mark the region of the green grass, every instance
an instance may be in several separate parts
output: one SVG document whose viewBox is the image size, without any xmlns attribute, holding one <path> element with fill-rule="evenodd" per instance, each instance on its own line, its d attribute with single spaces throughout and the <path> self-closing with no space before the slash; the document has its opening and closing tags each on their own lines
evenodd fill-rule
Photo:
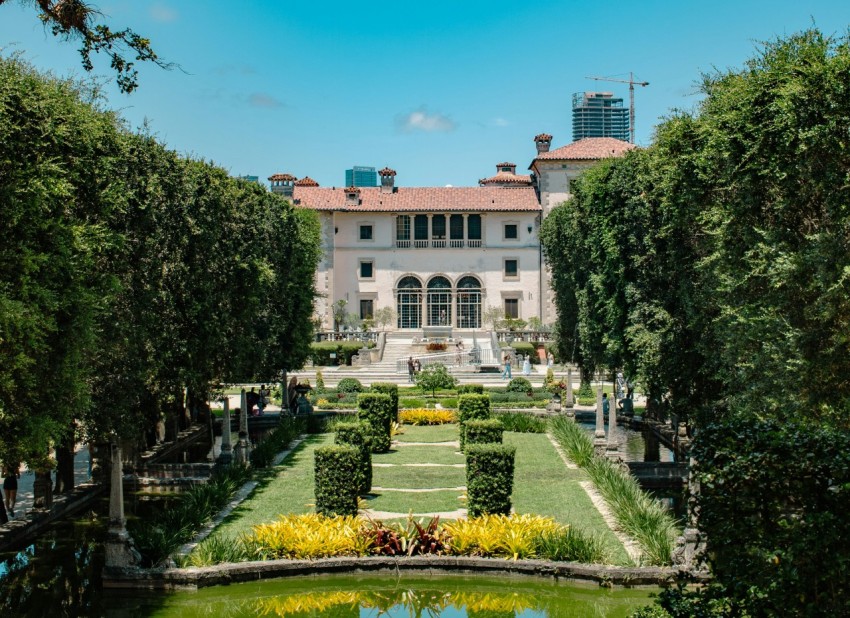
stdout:
<svg viewBox="0 0 850 618">
<path fill-rule="evenodd" d="M 462 486 L 466 484 L 465 468 L 445 467 L 418 467 L 399 466 L 389 468 L 373 467 L 373 485 L 378 486 L 396 488 L 437 488 Z"/>
<path fill-rule="evenodd" d="M 458 446 L 442 446 L 425 445 L 419 446 L 394 447 L 388 454 L 373 454 L 372 459 L 373 463 L 392 463 L 396 464 L 424 462 L 446 464 L 463 464 L 465 460 L 463 455 L 458 450 Z"/>
<path fill-rule="evenodd" d="M 515 476 L 512 500 L 515 511 L 519 513 L 529 513 L 551 517 L 560 523 L 572 525 L 600 536 L 612 563 L 624 565 L 630 564 L 630 560 L 622 545 L 604 521 L 579 482 L 590 480 L 587 472 L 580 469 L 568 469 L 545 434 L 504 433 L 504 443 L 516 446 Z"/>
<path fill-rule="evenodd" d="M 233 537 L 243 532 L 248 532 L 253 525 L 274 521 L 280 514 L 313 512 L 314 494 L 314 451 L 319 447 L 333 443 L 333 434 L 309 435 L 286 460 L 260 477 L 260 484 L 249 497 L 238 506 L 216 531 L 216 533 Z"/>
<path fill-rule="evenodd" d="M 397 513 L 406 513 L 411 512 L 416 513 L 439 512 L 453 511 L 466 506 L 465 501 L 460 501 L 459 496 L 465 492 L 453 490 L 436 492 L 420 493 L 385 492 L 374 498 L 367 500 L 368 508 L 377 511 L 385 511 Z"/>
<path fill-rule="evenodd" d="M 393 437 L 394 440 L 401 442 L 433 442 L 456 441 L 459 439 L 457 424 L 445 424 L 437 426 L 424 426 L 402 425 L 403 433 Z"/>
</svg>

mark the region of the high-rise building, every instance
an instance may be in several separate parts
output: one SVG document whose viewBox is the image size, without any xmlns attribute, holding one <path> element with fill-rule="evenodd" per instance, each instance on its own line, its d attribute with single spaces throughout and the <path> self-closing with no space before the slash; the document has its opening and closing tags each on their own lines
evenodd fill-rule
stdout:
<svg viewBox="0 0 850 618">
<path fill-rule="evenodd" d="M 377 187 L 377 173 L 375 167 L 353 166 L 352 169 L 345 170 L 345 187 Z"/>
<path fill-rule="evenodd" d="M 573 119 L 573 140 L 577 141 L 589 137 L 609 137 L 628 142 L 630 138 L 629 109 L 623 106 L 623 99 L 614 97 L 612 92 L 580 92 L 573 95 L 572 115 Z"/>
</svg>

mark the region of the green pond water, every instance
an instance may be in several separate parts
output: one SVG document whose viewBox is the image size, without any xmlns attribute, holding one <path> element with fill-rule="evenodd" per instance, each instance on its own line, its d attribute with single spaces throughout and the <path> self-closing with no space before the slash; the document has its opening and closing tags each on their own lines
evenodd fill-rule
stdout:
<svg viewBox="0 0 850 618">
<path fill-rule="evenodd" d="M 566 583 L 531 577 L 454 576 L 414 577 L 389 574 L 365 577 L 337 575 L 264 581 L 203 589 L 199 591 L 167 594 L 146 593 L 134 596 L 124 592 L 106 597 L 107 616 L 204 617 L 290 616 L 295 617 L 459 617 L 481 618 L 534 617 L 566 618 L 595 617 L 628 617 L 635 609 L 651 603 L 651 591 L 644 589 L 606 589 L 594 584 Z"/>
</svg>

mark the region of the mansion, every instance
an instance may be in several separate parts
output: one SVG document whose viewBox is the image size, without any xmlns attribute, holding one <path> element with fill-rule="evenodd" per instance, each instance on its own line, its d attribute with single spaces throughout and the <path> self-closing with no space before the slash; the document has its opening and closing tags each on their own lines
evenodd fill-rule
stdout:
<svg viewBox="0 0 850 618">
<path fill-rule="evenodd" d="M 380 169 L 380 187 L 326 188 L 307 177 L 299 180 L 287 173 L 270 176 L 272 191 L 284 195 L 298 207 L 316 210 L 320 219 L 323 256 L 318 267 L 316 313 L 325 329 L 333 329 L 333 306 L 339 299 L 347 300 L 346 310 L 370 318 L 376 309 L 389 306 L 396 310 L 396 329 L 421 329 L 427 326 L 449 326 L 460 330 L 483 328 L 482 314 L 487 307 L 497 307 L 508 317 L 527 319 L 538 316 L 544 324 L 555 322 L 554 302 L 538 234 L 542 220 L 554 206 L 570 198 L 570 182 L 603 158 L 622 155 L 634 145 L 612 138 L 587 138 L 553 150 L 549 134 L 535 136 L 536 154 L 526 175 L 517 174 L 514 163 L 499 163 L 493 176 L 481 180 L 475 187 L 396 187 L 396 170 Z"/>
</svg>

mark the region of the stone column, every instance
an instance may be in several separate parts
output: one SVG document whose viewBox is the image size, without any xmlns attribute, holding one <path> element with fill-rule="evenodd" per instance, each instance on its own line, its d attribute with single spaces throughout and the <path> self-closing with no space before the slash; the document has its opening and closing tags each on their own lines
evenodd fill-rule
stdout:
<svg viewBox="0 0 850 618">
<path fill-rule="evenodd" d="M 687 524 L 683 531 L 683 535 L 677 539 L 672 558 L 673 564 L 691 570 L 705 570 L 705 564 L 701 563 L 705 540 L 698 528 L 698 511 L 697 502 L 700 489 L 699 484 L 693 472 L 695 460 L 692 456 L 689 460 Z"/>
<path fill-rule="evenodd" d="M 572 419 L 575 418 L 573 389 L 572 379 L 572 368 L 570 366 L 567 370 L 566 385 L 564 406 L 565 408 L 566 416 Z"/>
<path fill-rule="evenodd" d="M 609 403 L 609 423 L 608 436 L 605 455 L 610 460 L 616 462 L 620 460 L 617 437 L 618 432 L 617 423 L 617 406 L 616 399 Z"/>
<path fill-rule="evenodd" d="M 606 448 L 606 439 L 604 425 L 604 417 L 602 405 L 602 385 L 600 381 L 597 387 L 596 408 L 596 423 L 594 445 L 595 452 L 599 455 L 603 455 Z"/>
<path fill-rule="evenodd" d="M 244 436 L 249 449 L 251 445 L 249 437 L 248 428 L 248 415 L 247 406 L 243 406 L 240 411 L 239 426 L 239 436 L 241 440 L 244 433 Z M 244 395 L 244 389 L 243 392 Z"/>
<path fill-rule="evenodd" d="M 125 527 L 123 496 L 123 471 L 120 445 L 114 443 L 110 445 L 111 451 L 111 475 L 109 513 L 109 523 L 105 545 L 105 567 L 130 567 L 137 566 L 140 562 L 140 555 L 135 549 L 131 538 Z"/>
<path fill-rule="evenodd" d="M 246 390 L 242 387 L 240 397 L 240 410 L 247 412 L 247 401 Z M 239 430 L 240 432 L 244 430 L 247 431 L 247 426 L 243 427 L 242 422 L 242 416 L 240 411 L 239 424 Z"/>
<path fill-rule="evenodd" d="M 217 463 L 224 466 L 229 465 L 232 461 L 233 457 L 231 439 L 231 421 L 229 405 L 229 398 L 225 395 L 223 404 L 222 427 L 222 438 L 220 455 L 217 459 Z"/>
</svg>

